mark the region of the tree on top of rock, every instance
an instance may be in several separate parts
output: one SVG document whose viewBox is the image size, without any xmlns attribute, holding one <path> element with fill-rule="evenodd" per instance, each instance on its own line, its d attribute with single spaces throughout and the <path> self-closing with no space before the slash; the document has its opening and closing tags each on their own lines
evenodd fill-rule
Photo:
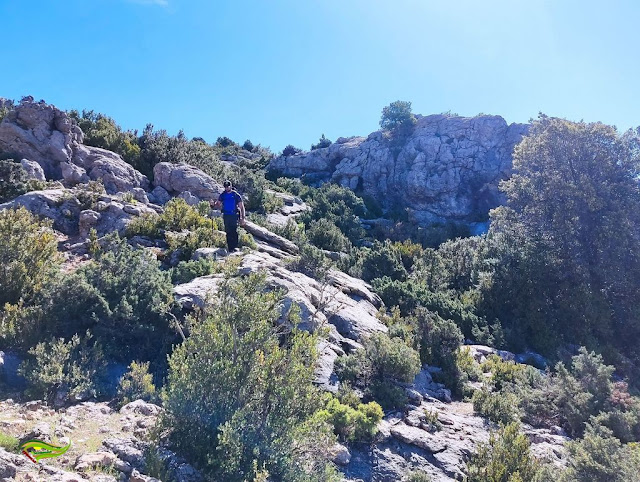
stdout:
<svg viewBox="0 0 640 482">
<path fill-rule="evenodd" d="M 381 128 L 386 130 L 397 131 L 407 130 L 415 125 L 416 119 L 411 110 L 411 102 L 398 100 L 383 108 L 380 123 Z"/>
</svg>

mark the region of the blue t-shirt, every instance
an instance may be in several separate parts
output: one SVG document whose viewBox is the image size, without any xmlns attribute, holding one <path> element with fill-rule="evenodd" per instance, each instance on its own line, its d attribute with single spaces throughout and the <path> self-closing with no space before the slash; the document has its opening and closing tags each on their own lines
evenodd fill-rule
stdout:
<svg viewBox="0 0 640 482">
<path fill-rule="evenodd" d="M 242 198 L 238 192 L 234 190 L 229 192 L 225 191 L 220 194 L 219 200 L 222 204 L 222 210 L 221 208 L 223 214 L 237 214 L 237 207 L 240 202 L 242 202 Z"/>
</svg>

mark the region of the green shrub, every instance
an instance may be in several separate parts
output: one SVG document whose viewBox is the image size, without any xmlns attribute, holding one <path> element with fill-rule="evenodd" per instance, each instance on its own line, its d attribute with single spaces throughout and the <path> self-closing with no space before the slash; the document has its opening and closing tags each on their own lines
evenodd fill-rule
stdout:
<svg viewBox="0 0 640 482">
<path fill-rule="evenodd" d="M 389 338 L 386 334 L 376 333 L 368 337 L 364 342 L 364 349 L 336 360 L 336 372 L 343 381 L 362 387 L 377 401 L 386 409 L 402 405 L 407 400 L 404 390 L 394 384 L 398 382 L 412 382 L 416 375 L 420 370 L 420 360 L 417 352 L 407 345 L 401 338 Z"/>
<path fill-rule="evenodd" d="M 210 227 L 199 227 L 189 231 L 177 232 L 166 232 L 165 237 L 169 250 L 169 257 L 175 252 L 179 252 L 179 259 L 183 261 L 189 260 L 193 255 L 197 249 L 208 247 L 218 247 L 216 248 L 226 247 L 226 237 L 224 232 L 218 231 L 212 231 Z M 239 233 L 239 246 L 245 245 L 247 241 L 247 237 L 241 238 L 242 230 Z"/>
<path fill-rule="evenodd" d="M 164 405 L 167 411 L 162 423 L 168 429 L 176 448 L 201 467 L 209 479 L 234 481 L 251 480 L 256 476 L 257 467 L 266 470 L 274 480 L 328 480 L 326 455 L 332 441 L 329 427 L 309 418 L 320 407 L 317 389 L 313 386 L 316 338 L 308 333 L 295 330 L 283 340 L 278 328 L 280 293 L 264 291 L 264 277 L 249 276 L 245 279 L 224 282 L 218 291 L 217 302 L 203 322 L 194 325 L 190 337 L 174 349 L 170 357 Z"/>
<path fill-rule="evenodd" d="M 160 270 L 160 264 L 151 253 L 142 249 L 133 248 L 115 234 L 106 239 L 104 250 L 100 250 L 93 261 L 82 266 L 73 273 L 62 277 L 56 285 L 42 300 L 47 321 L 55 331 L 66 336 L 89 328 L 104 348 L 106 354 L 120 361 L 128 363 L 134 359 L 162 361 L 176 335 L 171 329 L 167 313 L 173 305 L 173 290 L 169 272 Z"/>
<path fill-rule="evenodd" d="M 513 361 L 506 361 L 496 354 L 491 354 L 483 364 L 481 369 L 485 372 L 491 372 L 491 384 L 493 385 L 494 389 L 500 391 L 507 384 L 515 383 L 524 369 L 524 365 L 517 364 Z"/>
<path fill-rule="evenodd" d="M 163 236 L 162 219 L 158 214 L 146 214 L 136 217 L 126 226 L 126 237 L 141 236 L 145 236 L 154 239 L 159 239 Z"/>
<path fill-rule="evenodd" d="M 595 428 L 588 424 L 583 439 L 571 441 L 566 444 L 569 455 L 568 468 L 562 480 L 567 482 L 572 481 L 585 482 L 600 481 L 625 482 L 636 480 L 640 470 L 640 458 L 635 448 L 631 445 L 622 445 L 618 439 L 614 437 L 611 431 L 603 427 Z"/>
<path fill-rule="evenodd" d="M 476 452 L 471 458 L 467 466 L 468 474 L 465 481 L 470 482 L 534 482 L 541 468 L 539 464 L 530 453 L 530 443 L 527 437 L 519 432 L 519 424 L 511 423 L 490 434 L 489 443 L 479 445 Z"/>
<path fill-rule="evenodd" d="M 386 276 L 393 280 L 399 280 L 404 281 L 407 277 L 407 272 L 402 261 L 401 253 L 395 249 L 392 243 L 387 240 L 383 243 L 376 241 L 371 249 L 365 251 L 362 260 L 362 277 L 365 281 L 369 281 Z"/>
<path fill-rule="evenodd" d="M 373 333 L 364 343 L 366 356 L 370 360 L 374 379 L 384 380 L 391 379 L 407 383 L 413 382 L 413 380 L 420 370 L 421 365 L 419 357 L 417 352 L 408 346 L 401 340 L 396 338 L 392 338 L 380 333 Z"/>
<path fill-rule="evenodd" d="M 48 221 L 40 221 L 22 206 L 17 209 L 0 210 L 0 307 L 6 303 L 16 304 L 21 299 L 28 303 L 39 292 L 57 270 L 62 259 L 57 252 L 57 241 Z"/>
<path fill-rule="evenodd" d="M 355 408 L 345 404 L 340 403 L 338 399 L 331 397 L 327 403 L 325 408 L 316 413 L 317 417 L 330 423 L 334 428 L 334 432 L 344 441 L 358 441 L 362 442 L 371 441 L 373 437 L 377 432 L 377 424 L 382 418 L 384 414 L 380 405 L 375 402 L 371 402 L 367 404 L 360 404 Z"/>
<path fill-rule="evenodd" d="M 341 381 L 354 385 L 366 385 L 369 381 L 372 373 L 372 369 L 370 361 L 366 356 L 364 350 L 359 350 L 352 354 L 345 356 L 338 357 L 334 364 L 336 373 L 339 377 Z"/>
<path fill-rule="evenodd" d="M 462 348 L 457 351 L 456 358 L 456 365 L 459 372 L 465 375 L 467 380 L 472 381 L 479 381 L 482 376 L 482 371 L 479 364 L 474 359 L 469 348 Z"/>
<path fill-rule="evenodd" d="M 288 156 L 297 155 L 302 153 L 302 150 L 290 144 L 283 149 L 282 154 L 284 156 Z"/>
<path fill-rule="evenodd" d="M 182 261 L 171 270 L 171 280 L 174 285 L 179 284 L 187 283 L 195 278 L 221 272 L 221 264 L 210 258 L 201 258 L 197 260 Z"/>
<path fill-rule="evenodd" d="M 141 399 L 148 402 L 157 403 L 159 398 L 153 381 L 153 377 L 149 372 L 149 362 L 144 362 L 138 363 L 134 361 L 129 365 L 129 369 L 120 380 L 119 383 L 117 394 L 121 406 L 125 405 L 135 400 Z"/>
<path fill-rule="evenodd" d="M 473 311 L 473 307 L 465 304 L 460 300 L 448 293 L 434 292 L 425 284 L 418 280 L 409 280 L 405 281 L 393 280 L 387 276 L 374 279 L 371 283 L 375 290 L 382 298 L 386 306 L 399 306 L 402 314 L 406 316 L 420 307 L 437 314 L 444 319 L 452 320 L 460 328 L 465 338 L 476 338 L 479 342 L 493 344 L 499 336 L 499 326 L 489 326 L 486 319 L 477 316 Z M 475 337 L 474 333 L 480 337 Z"/>
<path fill-rule="evenodd" d="M 158 451 L 159 447 L 154 443 L 150 443 L 143 451 L 145 474 L 158 480 L 165 482 L 174 482 L 177 480 L 170 469 L 168 461 L 160 456 Z"/>
<path fill-rule="evenodd" d="M 324 133 L 323 133 L 320 138 L 317 144 L 312 144 L 311 146 L 311 150 L 315 150 L 317 149 L 329 147 L 332 143 L 330 140 L 325 137 Z"/>
<path fill-rule="evenodd" d="M 507 424 L 508 423 L 520 421 L 520 414 L 518 406 L 519 401 L 516 395 L 508 392 L 491 392 L 484 389 L 482 390 L 476 390 L 473 394 L 472 401 L 475 412 L 485 417 L 494 422 Z"/>
<path fill-rule="evenodd" d="M 305 274 L 316 279 L 321 279 L 325 276 L 331 265 L 330 262 L 322 251 L 304 240 L 300 245 L 300 252 L 297 258 L 288 264 L 288 268 Z"/>
<path fill-rule="evenodd" d="M 572 364 L 569 371 L 563 364 L 557 364 L 554 383 L 556 394 L 554 402 L 566 423 L 569 433 L 579 435 L 583 432 L 585 424 L 591 416 L 596 415 L 608 408 L 608 403 L 613 390 L 611 379 L 614 370 L 612 366 L 603 365 L 602 357 L 593 352 L 589 353 L 583 346 L 579 354 L 572 359 Z"/>
<path fill-rule="evenodd" d="M 365 236 L 365 232 L 360 223 L 360 217 L 364 216 L 366 212 L 364 201 L 355 194 L 352 190 L 335 184 L 328 183 L 317 189 L 308 189 L 300 194 L 309 205 L 311 210 L 305 211 L 299 218 L 308 228 L 313 220 L 326 219 L 334 223 L 347 238 L 353 243 L 357 242 Z"/>
<path fill-rule="evenodd" d="M 101 384 L 104 380 L 106 365 L 100 344 L 92 342 L 92 335 L 88 331 L 85 336 L 81 338 L 76 334 L 67 343 L 61 338 L 40 343 L 28 351 L 31 356 L 20 365 L 19 372 L 30 382 L 29 391 L 34 397 L 41 397 L 51 402 L 59 391 L 68 392 L 68 396 L 98 396 L 103 388 Z"/>
<path fill-rule="evenodd" d="M 319 248 L 334 251 L 346 251 L 350 247 L 350 243 L 346 236 L 344 236 L 337 226 L 327 219 L 322 219 L 311 222 L 306 232 L 309 241 Z"/>
<path fill-rule="evenodd" d="M 254 147 L 255 147 L 253 143 L 248 139 L 243 143 L 242 148 L 250 152 L 253 151 Z"/>
<path fill-rule="evenodd" d="M 0 210 L 0 349 L 4 345 L 25 349 L 37 342 L 42 337 L 43 325 L 39 303 L 42 296 L 48 292 L 58 270 L 62 259 L 57 250 L 57 242 L 49 221 L 41 222 L 28 211 L 21 207 L 17 209 Z"/>
<path fill-rule="evenodd" d="M 430 476 L 426 473 L 422 471 L 412 471 L 403 478 L 401 482 L 431 482 L 432 480 Z"/>
<path fill-rule="evenodd" d="M 20 443 L 19 439 L 8 434 L 6 434 L 0 431 L 0 447 L 11 453 L 19 453 L 20 449 Z"/>
<path fill-rule="evenodd" d="M 228 147 L 236 145 L 236 143 L 229 138 L 225 136 L 221 136 L 223 137 L 218 137 L 216 141 L 216 144 L 222 147 Z"/>
</svg>

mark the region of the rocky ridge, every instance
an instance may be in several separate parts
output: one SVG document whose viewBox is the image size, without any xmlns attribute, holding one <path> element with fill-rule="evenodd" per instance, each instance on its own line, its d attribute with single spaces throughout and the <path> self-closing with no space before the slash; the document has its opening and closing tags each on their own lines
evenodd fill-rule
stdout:
<svg viewBox="0 0 640 482">
<path fill-rule="evenodd" d="M 318 183 L 332 181 L 373 198 L 386 210 L 407 210 L 410 221 L 425 225 L 449 221 L 469 223 L 480 220 L 486 220 L 489 209 L 501 204 L 503 199 L 497 188 L 500 180 L 506 178 L 511 172 L 511 158 L 513 149 L 529 127 L 522 124 L 507 124 L 502 117 L 483 115 L 471 118 L 445 115 L 419 116 L 413 132 L 406 138 L 390 138 L 386 132 L 377 131 L 366 137 L 340 138 L 330 146 L 295 155 L 277 157 L 270 162 L 268 170 Z"/>
</svg>

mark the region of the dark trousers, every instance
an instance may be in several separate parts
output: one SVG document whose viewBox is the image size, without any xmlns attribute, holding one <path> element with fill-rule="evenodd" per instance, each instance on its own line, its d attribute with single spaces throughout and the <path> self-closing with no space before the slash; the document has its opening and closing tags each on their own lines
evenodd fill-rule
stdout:
<svg viewBox="0 0 640 482">
<path fill-rule="evenodd" d="M 229 252 L 233 251 L 234 249 L 238 248 L 238 234 L 237 230 L 238 222 L 238 216 L 235 214 L 224 214 L 223 217 L 224 225 L 226 234 L 226 238 Z"/>
</svg>

